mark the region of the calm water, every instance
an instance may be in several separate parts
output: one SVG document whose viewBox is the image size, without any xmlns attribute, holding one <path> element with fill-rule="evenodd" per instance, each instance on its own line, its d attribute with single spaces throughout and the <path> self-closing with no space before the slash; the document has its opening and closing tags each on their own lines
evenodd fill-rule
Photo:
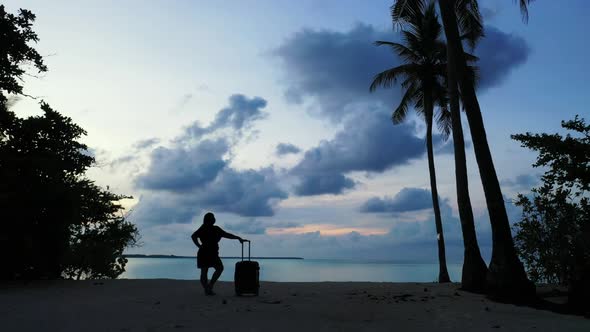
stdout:
<svg viewBox="0 0 590 332">
<path fill-rule="evenodd" d="M 429 282 L 436 281 L 438 274 L 438 264 L 405 264 L 386 262 L 372 262 L 337 260 L 328 260 L 306 259 L 302 260 L 274 259 L 257 259 L 261 266 L 260 279 L 264 281 L 297 282 L 346 281 L 393 282 Z M 196 259 L 182 258 L 129 258 L 125 273 L 119 278 L 140 279 L 163 278 L 178 279 L 198 279 L 199 273 L 196 267 Z M 225 281 L 233 281 L 235 263 L 240 259 L 223 259 L 225 269 L 220 280 Z M 449 264 L 448 268 L 452 281 L 459 281 L 461 274 L 461 264 Z"/>
</svg>

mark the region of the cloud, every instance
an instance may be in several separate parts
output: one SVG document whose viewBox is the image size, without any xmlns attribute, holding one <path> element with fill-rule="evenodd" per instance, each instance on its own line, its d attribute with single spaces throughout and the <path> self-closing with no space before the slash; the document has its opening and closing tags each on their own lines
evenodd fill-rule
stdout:
<svg viewBox="0 0 590 332">
<path fill-rule="evenodd" d="M 485 36 L 477 46 L 474 54 L 481 58 L 477 64 L 480 69 L 480 75 L 479 90 L 484 90 L 488 88 L 500 85 L 509 75 L 513 70 L 526 62 L 531 52 L 530 48 L 526 42 L 522 37 L 516 35 L 503 32 L 492 26 L 487 25 L 485 28 Z"/>
<path fill-rule="evenodd" d="M 200 204 L 212 210 L 223 212 L 231 212 L 239 215 L 248 217 L 265 216 L 270 216 L 274 215 L 274 207 L 276 202 L 287 198 L 287 193 L 280 188 L 277 183 L 278 181 L 276 174 L 271 168 L 266 168 L 259 170 L 252 170 L 238 171 L 231 169 L 225 169 L 216 179 L 194 196 Z"/>
<path fill-rule="evenodd" d="M 300 225 L 295 223 L 281 222 L 272 222 L 268 221 L 264 222 L 257 219 L 247 219 L 234 223 L 227 223 L 224 227 L 229 230 L 233 232 L 240 234 L 266 234 L 267 228 L 290 228 L 297 227 Z"/>
<path fill-rule="evenodd" d="M 251 170 L 237 171 L 226 166 L 216 175 L 214 179 L 206 183 L 193 183 L 193 187 L 188 188 L 184 185 L 180 185 L 176 188 L 167 185 L 163 190 L 151 190 L 143 193 L 133 212 L 133 219 L 144 224 L 189 223 L 193 221 L 194 216 L 204 211 L 209 211 L 225 213 L 232 213 L 239 216 L 250 217 L 273 216 L 275 207 L 279 201 L 287 198 L 287 193 L 277 185 L 276 175 L 272 169 Z M 191 179 L 191 175 L 185 177 Z"/>
<path fill-rule="evenodd" d="M 239 233 L 240 234 L 266 234 L 266 226 L 258 220 L 254 219 L 252 220 L 245 220 L 238 223 L 229 224 L 225 227 L 230 231 Z"/>
<path fill-rule="evenodd" d="M 238 142 L 235 138 L 240 136 L 242 131 L 251 126 L 254 121 L 264 118 L 264 114 L 259 110 L 266 106 L 266 101 L 260 97 L 250 98 L 240 95 L 232 95 L 229 101 L 230 105 L 217 113 L 214 121 L 208 127 L 200 127 L 195 123 L 176 137 L 168 147 L 160 146 L 151 151 L 147 170 L 135 178 L 134 183 L 143 193 L 134 211 L 134 219 L 147 224 L 170 223 L 188 223 L 200 211 L 209 210 L 217 212 L 225 212 L 247 217 L 272 216 L 277 202 L 287 198 L 287 194 L 279 185 L 277 176 L 272 168 L 237 170 L 231 167 L 231 150 Z M 215 134 L 215 138 L 204 138 L 203 134 Z"/>
<path fill-rule="evenodd" d="M 224 139 L 219 139 L 215 140 L 203 140 L 194 146 L 188 147 L 176 146 L 172 148 L 159 147 L 152 151 L 150 158 L 150 165 L 146 173 L 139 176 L 135 182 L 137 187 L 142 189 L 161 190 L 184 191 L 197 188 L 214 180 L 222 169 L 226 166 L 226 162 L 222 158 L 229 150 L 228 142 Z"/>
<path fill-rule="evenodd" d="M 296 189 L 296 194 L 301 195 L 330 194 L 341 194 L 343 190 L 352 188 L 354 184 L 351 180 L 344 177 L 346 173 L 357 171 L 376 173 L 381 173 L 394 167 L 408 164 L 411 160 L 421 158 L 425 152 L 425 141 L 415 135 L 415 127 L 410 123 L 396 125 L 392 125 L 388 111 L 383 110 L 356 115 L 345 122 L 343 129 L 337 133 L 333 139 L 320 142 L 318 146 L 312 148 L 305 152 L 303 159 L 290 172 L 301 179 L 301 183 Z M 443 141 L 439 135 L 434 135 L 434 145 L 438 145 Z"/>
<path fill-rule="evenodd" d="M 540 176 L 536 174 L 522 174 L 517 176 L 513 179 L 505 179 L 501 181 L 501 184 L 507 186 L 512 187 L 518 189 L 530 189 L 540 183 Z"/>
<path fill-rule="evenodd" d="M 432 198 L 430 190 L 417 188 L 404 188 L 392 198 L 385 198 L 373 197 L 366 201 L 361 207 L 361 212 L 370 213 L 387 213 L 406 212 L 432 208 Z"/>
<path fill-rule="evenodd" d="M 483 6 L 485 7 L 480 7 L 480 11 L 483 18 L 485 22 L 495 19 L 501 11 L 502 10 L 498 7 L 493 7 L 495 8 L 489 7 L 487 7 Z M 499 4 L 495 4 L 496 6 Z"/>
<path fill-rule="evenodd" d="M 421 157 L 425 151 L 425 144 L 424 140 L 415 136 L 414 126 L 410 124 L 392 125 L 388 113 L 380 112 L 352 119 L 330 140 L 323 141 L 317 146 L 305 152 L 304 158 L 295 167 L 293 172 L 303 174 L 360 171 L 382 172 L 392 167 L 407 164 L 409 160 Z M 435 143 L 441 143 L 441 136 L 434 136 Z"/>
<path fill-rule="evenodd" d="M 292 103 L 301 103 L 308 99 L 314 100 L 318 114 L 334 122 L 343 123 L 343 128 L 333 139 L 325 141 L 305 152 L 303 159 L 295 166 L 291 173 L 299 177 L 301 182 L 295 189 L 297 195 L 330 194 L 339 194 L 355 185 L 352 180 L 345 177 L 347 173 L 355 171 L 379 173 L 397 166 L 405 165 L 411 160 L 421 158 L 425 150 L 424 140 L 415 136 L 414 125 L 406 124 L 392 126 L 390 119 L 391 106 L 398 102 L 401 89 L 380 90 L 374 94 L 369 93 L 368 87 L 374 75 L 383 70 L 399 65 L 401 60 L 387 48 L 373 46 L 375 40 L 388 40 L 399 41 L 399 34 L 377 29 L 367 24 L 357 24 L 351 30 L 344 32 L 305 29 L 294 34 L 273 52 L 283 63 L 288 79 L 285 89 L 287 100 Z M 480 58 L 481 74 L 480 89 L 485 89 L 500 83 L 512 69 L 525 62 L 530 50 L 522 38 L 507 34 L 493 27 L 487 27 L 487 36 L 476 50 Z M 452 153 L 452 145 L 448 145 L 438 153 Z M 441 136 L 435 136 L 435 145 L 441 145 Z"/>
<path fill-rule="evenodd" d="M 261 110 L 266 107 L 267 103 L 265 99 L 258 97 L 249 98 L 241 94 L 235 94 L 230 96 L 229 101 L 229 106 L 219 111 L 216 115 L 214 120 L 207 126 L 203 127 L 198 121 L 186 129 L 188 135 L 198 138 L 204 135 L 212 133 L 223 128 L 230 128 L 239 134 L 243 129 L 247 129 L 256 121 L 264 118 L 268 115 Z"/>
<path fill-rule="evenodd" d="M 285 96 L 288 102 L 299 104 L 308 98 L 314 100 L 320 108 L 316 111 L 321 115 L 335 122 L 341 122 L 350 112 L 366 112 L 372 110 L 358 106 L 378 102 L 390 108 L 398 102 L 400 97 L 400 89 L 379 90 L 371 95 L 368 89 L 374 75 L 384 70 L 401 64 L 399 57 L 385 47 L 376 47 L 373 43 L 378 40 L 400 41 L 399 34 L 388 30 L 380 30 L 369 24 L 358 24 L 346 32 L 304 29 L 294 34 L 274 51 L 274 55 L 282 61 L 286 78 Z M 501 83 L 513 69 L 524 63 L 528 57 L 530 50 L 525 40 L 515 35 L 505 33 L 492 26 L 486 26 L 486 36 L 478 47 L 476 53 L 480 58 L 481 76 L 480 89 L 483 90 Z"/>
<path fill-rule="evenodd" d="M 136 150 L 141 150 L 150 148 L 160 143 L 161 140 L 158 138 L 151 138 L 142 140 L 136 142 L 133 146 Z"/>
<path fill-rule="evenodd" d="M 308 196 L 324 194 L 331 194 L 335 195 L 342 194 L 347 189 L 351 189 L 355 187 L 355 182 L 341 174 L 310 174 L 302 177 L 301 181 L 294 189 L 296 195 L 303 196 Z"/>
<path fill-rule="evenodd" d="M 139 167 L 140 161 L 145 154 L 156 145 L 160 143 L 161 139 L 153 137 L 155 138 L 144 139 L 135 142 L 129 150 L 122 155 L 112 159 L 107 155 L 105 156 L 104 165 L 108 166 L 109 171 L 113 172 L 122 173 L 126 173 L 131 170 L 136 171 Z"/>
<path fill-rule="evenodd" d="M 288 154 L 296 154 L 300 152 L 301 150 L 300 148 L 292 144 L 288 143 L 280 143 L 276 145 L 275 154 L 278 156 L 282 156 Z"/>
<path fill-rule="evenodd" d="M 383 234 L 363 234 L 357 231 L 353 231 L 340 235 L 327 235 L 319 229 L 316 231 L 308 227 L 310 231 L 303 233 L 293 233 L 273 234 L 273 236 L 262 236 L 255 239 L 258 250 L 262 252 L 272 252 L 273 255 L 300 256 L 307 258 L 333 258 L 389 260 L 419 262 L 436 262 L 437 252 L 437 237 L 432 209 L 421 211 L 408 211 L 406 217 L 387 215 L 377 215 L 381 222 L 389 227 L 389 231 Z M 463 244 L 459 219 L 453 213 L 448 201 L 444 198 L 441 202 L 441 210 L 448 262 L 461 262 L 463 251 Z M 490 244 L 488 237 L 490 237 L 489 228 L 485 224 L 488 220 L 478 219 L 476 225 L 482 250 L 485 256 L 489 254 Z M 347 213 L 349 218 L 366 219 L 361 215 L 357 215 L 352 210 Z"/>
<path fill-rule="evenodd" d="M 134 222 L 141 225 L 150 225 L 185 224 L 193 222 L 202 208 L 199 204 L 195 204 L 194 200 L 190 195 L 178 194 L 171 192 L 145 192 L 139 197 L 139 201 L 129 214 L 129 219 Z"/>
<path fill-rule="evenodd" d="M 375 30 L 372 25 L 359 24 L 347 32 L 339 32 L 327 30 L 317 30 L 305 29 L 293 35 L 273 52 L 283 62 L 288 80 L 285 95 L 290 103 L 300 103 L 307 97 L 315 98 L 320 106 L 319 113 L 335 121 L 340 121 L 345 111 L 350 105 L 361 101 L 374 100 L 376 96 L 371 96 L 368 89 L 374 75 L 382 70 L 400 64 L 386 48 L 377 48 L 372 43 L 377 40 L 390 39 L 394 36 L 389 32 Z M 393 103 L 396 92 L 379 92 L 380 98 L 387 100 L 389 105 Z"/>
</svg>

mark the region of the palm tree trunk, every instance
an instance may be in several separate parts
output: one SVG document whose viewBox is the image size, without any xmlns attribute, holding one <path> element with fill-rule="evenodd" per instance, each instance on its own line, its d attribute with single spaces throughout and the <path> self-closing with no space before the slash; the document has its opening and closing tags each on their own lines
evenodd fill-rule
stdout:
<svg viewBox="0 0 590 332">
<path fill-rule="evenodd" d="M 478 166 L 488 209 L 492 231 L 493 250 L 487 280 L 488 295 L 501 300 L 518 301 L 531 299 L 535 294 L 535 287 L 527 278 L 524 268 L 516 254 L 502 195 L 487 140 L 482 117 L 472 80 L 467 75 L 463 48 L 459 34 L 456 15 L 454 8 L 454 0 L 439 0 L 439 5 L 443 22 L 450 57 L 456 60 L 459 85 L 467 112 L 467 116 Z"/>
<path fill-rule="evenodd" d="M 439 260 L 439 283 L 443 283 L 450 282 L 450 279 L 447 268 L 443 230 L 439 204 L 436 180 L 436 175 L 434 159 L 432 135 L 433 119 L 433 107 L 431 98 L 427 96 L 429 94 L 425 92 L 424 101 L 425 114 L 427 127 L 426 139 L 427 145 L 428 162 L 430 177 L 431 192 L 435 219 L 435 223 L 437 235 L 438 252 Z"/>
<path fill-rule="evenodd" d="M 485 292 L 486 278 L 488 271 L 486 264 L 481 256 L 476 234 L 472 209 L 469 193 L 464 138 L 462 127 L 456 73 L 456 59 L 449 56 L 447 49 L 447 56 L 448 60 L 447 69 L 447 76 L 450 104 L 454 150 L 455 168 L 456 186 L 458 207 L 462 231 L 464 246 L 464 261 L 463 261 L 461 286 L 463 290 L 479 293 Z"/>
</svg>

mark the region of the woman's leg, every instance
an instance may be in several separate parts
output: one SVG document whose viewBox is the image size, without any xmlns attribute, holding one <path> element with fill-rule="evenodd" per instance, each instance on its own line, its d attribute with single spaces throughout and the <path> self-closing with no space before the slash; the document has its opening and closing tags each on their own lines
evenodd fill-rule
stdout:
<svg viewBox="0 0 590 332">
<path fill-rule="evenodd" d="M 223 265 L 218 265 L 220 266 L 216 266 L 210 282 L 209 285 L 210 289 L 212 289 L 215 283 L 218 279 L 222 273 L 224 269 Z"/>
<path fill-rule="evenodd" d="M 208 273 L 208 268 L 206 267 L 202 268 L 201 267 L 201 272 L 200 281 L 204 289 L 207 290 L 208 288 L 208 279 L 207 281 Z"/>
</svg>

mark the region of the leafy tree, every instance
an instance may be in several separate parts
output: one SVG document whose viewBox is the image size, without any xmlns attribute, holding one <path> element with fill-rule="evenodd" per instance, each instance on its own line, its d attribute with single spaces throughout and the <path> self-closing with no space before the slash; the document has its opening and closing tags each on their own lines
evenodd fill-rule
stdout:
<svg viewBox="0 0 590 332">
<path fill-rule="evenodd" d="M 135 244 L 137 233 L 135 226 L 126 221 L 121 214 L 121 207 L 118 201 L 125 198 L 99 188 L 83 175 L 94 162 L 94 158 L 88 154 L 87 146 L 78 141 L 86 132 L 66 117 L 53 110 L 47 104 L 41 103 L 44 115 L 22 119 L 12 115 L 12 121 L 2 128 L 5 134 L 0 140 L 0 211 L 2 217 L 2 231 L 0 241 L 3 252 L 10 252 L 7 262 L 2 263 L 1 279 L 23 278 L 98 277 L 115 277 L 123 271 L 126 262 L 121 252 L 126 246 Z"/>
<path fill-rule="evenodd" d="M 22 84 L 23 76 L 27 75 L 27 68 L 34 67 L 39 73 L 47 71 L 47 67 L 43 62 L 42 56 L 33 48 L 28 44 L 38 42 L 38 36 L 32 29 L 32 25 L 36 17 L 31 11 L 24 9 L 20 9 L 18 15 L 11 14 L 6 12 L 4 5 L 0 5 L 0 105 L 4 105 L 7 100 L 5 93 L 12 94 L 23 94 L 23 88 Z"/>
<path fill-rule="evenodd" d="M 590 292 L 590 169 L 590 126 L 576 116 L 574 120 L 562 122 L 562 127 L 571 132 L 564 137 L 559 134 L 534 134 L 528 133 L 511 136 L 526 147 L 539 153 L 534 166 L 548 168 L 542 177 L 543 185 L 532 189 L 531 197 L 519 194 L 516 203 L 523 208 L 522 220 L 515 224 L 516 234 L 516 245 L 520 256 L 526 264 L 529 275 L 532 280 L 558 283 L 571 285 L 571 302 L 578 306 L 586 302 L 586 310 L 590 309 L 587 303 Z"/>
<path fill-rule="evenodd" d="M 119 201 L 127 197 L 114 194 L 97 186 L 85 177 L 85 173 L 96 161 L 89 155 L 87 146 L 78 140 L 87 133 L 69 118 L 58 113 L 42 102 L 41 107 L 43 115 L 21 119 L 8 109 L 19 95 L 23 95 L 23 76 L 34 76 L 27 71 L 33 69 L 44 73 L 47 69 L 41 56 L 30 44 L 38 42 L 38 35 L 31 29 L 36 16 L 31 12 L 20 8 L 18 15 L 7 13 L 4 6 L 0 4 L 0 184 L 0 250 L 7 256 L 0 266 L 0 279 L 31 278 L 114 278 L 124 271 L 126 261 L 122 256 L 123 248 L 135 244 L 138 236 L 136 227 L 125 220 Z"/>
<path fill-rule="evenodd" d="M 96 279 L 101 278 L 115 278 L 125 271 L 127 260 L 123 255 L 123 250 L 130 245 L 135 245 L 137 240 L 137 231 L 135 226 L 127 221 L 121 212 L 122 206 L 116 202 L 132 197 L 113 194 L 104 190 L 87 180 L 82 180 L 77 183 L 74 189 L 80 199 L 80 223 L 71 225 L 69 247 L 64 259 L 64 264 L 62 270 L 62 276 L 75 279 L 86 278 Z"/>
<path fill-rule="evenodd" d="M 519 194 L 515 204 L 522 207 L 523 211 L 522 219 L 514 225 L 516 231 L 515 244 L 521 258 L 525 263 L 530 278 L 535 282 L 544 282 L 564 284 L 568 284 L 571 277 L 575 238 L 584 224 L 590 222 L 590 214 L 588 197 L 575 202 L 572 191 L 561 188 L 555 188 L 553 183 L 545 182 L 542 186 L 532 189 L 532 198 Z"/>
<path fill-rule="evenodd" d="M 558 186 L 575 190 L 576 197 L 590 191 L 590 125 L 587 125 L 584 120 L 577 116 L 572 120 L 562 122 L 562 127 L 567 130 L 577 133 L 580 137 L 573 136 L 569 134 L 564 137 L 558 134 L 535 134 L 527 133 L 525 134 L 513 135 L 512 138 L 520 142 L 525 146 L 540 153 L 533 167 L 549 167 L 548 171 L 544 174 L 545 182 L 553 183 Z"/>
</svg>

